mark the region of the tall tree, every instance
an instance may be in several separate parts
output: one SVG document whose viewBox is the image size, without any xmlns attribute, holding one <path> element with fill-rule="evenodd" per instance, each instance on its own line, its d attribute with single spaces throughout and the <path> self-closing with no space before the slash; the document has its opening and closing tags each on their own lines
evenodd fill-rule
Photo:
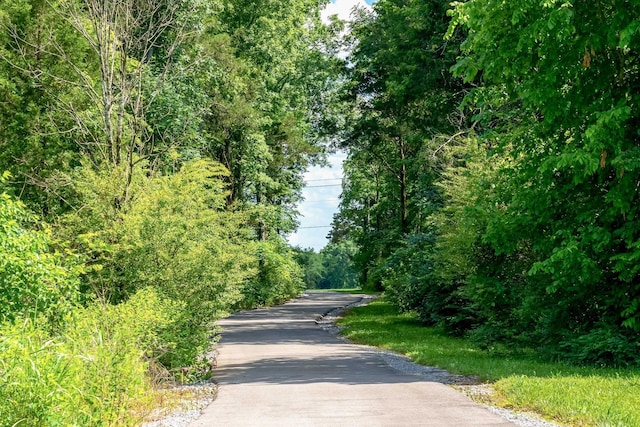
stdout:
<svg viewBox="0 0 640 427">
<path fill-rule="evenodd" d="M 640 289 L 638 285 L 638 242 L 640 229 L 637 224 L 638 170 L 638 90 L 640 33 L 637 17 L 640 10 L 637 4 L 619 0 L 606 0 L 588 3 L 574 3 L 563 1 L 530 2 L 518 1 L 497 4 L 491 1 L 474 0 L 456 5 L 455 23 L 463 23 L 470 31 L 464 46 L 465 55 L 457 65 L 457 72 L 468 79 L 481 78 L 489 85 L 503 85 L 503 99 L 520 103 L 517 114 L 524 125 L 512 133 L 499 132 L 493 140 L 503 149 L 512 150 L 517 161 L 507 172 L 514 191 L 503 201 L 504 211 L 490 222 L 483 240 L 508 267 L 526 258 L 528 262 L 511 272 L 524 287 L 521 292 L 519 313 L 527 315 L 545 340 L 584 360 L 601 360 L 608 364 L 614 356 L 604 348 L 615 340 L 624 344 L 640 329 Z M 535 298 L 553 303 L 539 305 L 547 308 L 542 314 L 526 304 Z M 619 360 L 631 357 L 621 350 Z M 488 104 L 479 98 L 481 108 Z M 529 275 L 522 277 L 523 268 Z"/>
<path fill-rule="evenodd" d="M 443 39 L 448 27 L 447 9 L 448 3 L 444 1 L 381 0 L 375 4 L 372 12 L 360 11 L 352 29 L 353 52 L 348 61 L 353 64 L 346 88 L 355 112 L 342 143 L 349 152 L 349 159 L 356 174 L 346 176 L 346 188 L 354 184 L 351 180 L 366 179 L 371 180 L 372 192 L 361 193 L 345 191 L 345 200 L 341 217 L 349 216 L 349 204 L 356 202 L 353 198 L 362 197 L 357 203 L 368 212 L 365 218 L 374 222 L 367 222 L 358 241 L 364 253 L 372 247 L 366 242 L 375 241 L 381 242 L 379 253 L 362 264 L 376 266 L 411 234 L 422 232 L 423 207 L 436 204 L 439 197 L 433 184 L 437 174 L 437 159 L 439 140 L 443 135 L 451 135 L 461 127 L 460 121 L 455 119 L 455 109 L 465 89 L 461 81 L 451 76 L 448 70 L 455 62 L 458 46 Z M 371 238 L 371 232 L 379 233 L 382 237 Z M 356 227 L 362 227 L 363 221 L 359 220 Z"/>
</svg>

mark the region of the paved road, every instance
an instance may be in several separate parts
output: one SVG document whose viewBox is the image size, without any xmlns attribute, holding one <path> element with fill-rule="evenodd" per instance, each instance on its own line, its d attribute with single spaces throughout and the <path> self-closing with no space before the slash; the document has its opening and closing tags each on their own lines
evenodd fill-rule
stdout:
<svg viewBox="0 0 640 427">
<path fill-rule="evenodd" d="M 294 426 L 298 427 L 315 426 L 436 426 L 440 427 L 483 426 L 513 426 L 508 422 L 473 403 L 470 399 L 445 385 L 426 381 L 420 377 L 399 373 L 385 364 L 375 352 L 362 347 L 346 343 L 316 325 L 315 319 L 335 307 L 340 307 L 359 300 L 358 296 L 335 293 L 310 293 L 297 300 L 281 306 L 238 313 L 220 322 L 224 330 L 219 347 L 218 369 L 215 377 L 220 386 L 218 398 L 206 409 L 201 417 L 190 424 L 191 427 L 234 426 Z"/>
</svg>

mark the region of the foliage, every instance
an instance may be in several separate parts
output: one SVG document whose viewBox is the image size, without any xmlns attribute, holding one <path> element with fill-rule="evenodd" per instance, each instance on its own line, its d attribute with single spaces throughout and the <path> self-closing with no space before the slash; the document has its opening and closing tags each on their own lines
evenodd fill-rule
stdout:
<svg viewBox="0 0 640 427">
<path fill-rule="evenodd" d="M 82 268 L 76 257 L 69 253 L 60 253 L 52 248 L 53 240 L 50 230 L 44 226 L 40 228 L 36 219 L 21 202 L 2 192 L 0 198 L 0 323 L 21 318 L 35 319 L 42 316 L 53 326 L 57 324 L 80 302 L 79 285 L 79 278 Z"/>
<path fill-rule="evenodd" d="M 629 91 L 637 82 L 637 59 L 633 52 L 638 42 L 634 34 L 636 10 L 616 1 L 599 2 L 594 8 L 562 2 L 512 2 L 506 7 L 483 1 L 472 1 L 456 6 L 454 23 L 461 23 L 469 29 L 469 36 L 463 44 L 464 56 L 456 67 L 456 72 L 471 81 L 481 70 L 485 84 L 505 86 L 502 96 L 520 103 L 514 114 L 521 118 L 519 126 L 507 132 L 501 127 L 490 137 L 502 149 L 509 147 L 519 159 L 512 167 L 508 178 L 511 189 L 503 200 L 504 213 L 491 219 L 482 235 L 490 262 L 476 261 L 488 267 L 478 273 L 477 283 L 485 283 L 484 288 L 498 295 L 513 291 L 513 297 L 507 300 L 508 311 L 494 315 L 499 322 L 488 326 L 495 331 L 510 316 L 516 319 L 516 330 L 525 326 L 534 333 L 528 339 L 540 341 L 571 359 L 587 363 L 625 363 L 632 341 L 615 346 L 620 353 L 612 358 L 600 354 L 593 337 L 613 336 L 626 341 L 637 331 L 635 316 L 638 294 L 636 270 L 628 263 L 634 256 L 638 231 L 632 200 L 636 198 L 636 169 L 633 165 L 636 154 L 636 99 Z M 473 101 L 482 109 L 487 103 L 486 99 Z"/>
<path fill-rule="evenodd" d="M 244 308 L 266 306 L 282 303 L 296 296 L 302 291 L 304 286 L 302 269 L 295 260 L 291 249 L 284 243 L 277 241 L 258 242 L 254 247 L 257 260 L 256 265 L 257 273 L 246 280 L 242 289 L 243 297 L 239 306 Z"/>
<path fill-rule="evenodd" d="M 627 1 L 609 0 L 590 5 L 559 1 L 538 2 L 474 0 L 454 3 L 448 13 L 444 2 L 378 1 L 372 14 L 362 13 L 353 28 L 354 50 L 348 89 L 355 113 L 343 136 L 348 152 L 340 213 L 334 218 L 334 241 L 351 237 L 359 247 L 354 259 L 363 284 L 386 289 L 392 301 L 405 310 L 416 310 L 425 323 L 442 326 L 451 333 L 469 336 L 486 346 L 503 343 L 536 347 L 542 353 L 581 364 L 634 365 L 639 306 L 637 255 L 639 229 L 637 221 L 637 121 L 638 46 L 637 5 L 626 7 Z"/>
<path fill-rule="evenodd" d="M 50 335 L 30 320 L 2 324 L 0 336 L 0 367 L 3 373 L 0 383 L 0 411 L 3 415 L 0 425 L 11 426 L 23 423 L 27 425 L 137 426 L 148 408 L 151 379 L 147 374 L 149 365 L 168 350 L 168 345 L 176 344 L 171 338 L 179 324 L 176 318 L 183 304 L 170 301 L 150 288 L 136 293 L 128 302 L 115 306 L 91 305 L 85 309 L 77 308 L 73 310 L 60 334 Z"/>
<path fill-rule="evenodd" d="M 382 284 L 388 299 L 403 310 L 409 311 L 419 307 L 425 292 L 424 284 L 432 269 L 432 261 L 427 254 L 432 250 L 434 241 L 432 233 L 410 236 L 404 246 L 397 249 L 388 257 L 383 266 L 384 270 Z"/>
<path fill-rule="evenodd" d="M 306 289 L 316 289 L 319 283 L 322 279 L 325 273 L 321 255 L 312 248 L 303 249 L 299 247 L 293 247 L 294 255 L 294 259 L 302 269 L 304 273 L 303 279 Z"/>
<path fill-rule="evenodd" d="M 357 249 L 354 243 L 350 241 L 344 241 L 339 243 L 331 243 L 325 246 L 318 254 L 311 248 L 305 250 L 298 248 L 294 248 L 296 261 L 302 268 L 304 272 L 304 282 L 307 289 L 352 289 L 357 287 L 358 281 L 358 275 L 354 265 L 353 258 L 356 253 Z"/>
<path fill-rule="evenodd" d="M 0 371 L 13 362 L 4 356 L 16 351 L 14 376 L 0 392 L 2 417 L 32 425 L 131 425 L 135 403 L 149 391 L 147 373 L 169 369 L 178 376 L 188 371 L 197 376 L 199 357 L 209 344 L 213 322 L 234 308 L 277 303 L 296 295 L 302 289 L 302 274 L 283 238 L 296 227 L 295 204 L 299 201 L 303 174 L 308 165 L 322 162 L 330 127 L 335 120 L 336 77 L 344 61 L 333 56 L 338 22 L 326 27 L 319 19 L 321 4 L 314 0 L 247 2 L 243 0 L 203 1 L 84 1 L 0 0 L 0 169 L 14 173 L 2 186 L 0 204 L 0 322 L 8 334 L 0 339 Z M 37 212 L 50 227 L 28 212 Z M 333 111 L 329 120 L 321 112 Z"/>
<path fill-rule="evenodd" d="M 252 244 L 250 231 L 243 226 L 243 214 L 226 211 L 226 190 L 222 180 L 227 172 L 222 166 L 207 160 L 185 162 L 180 170 L 170 175 L 145 177 L 143 167 L 135 169 L 130 187 L 132 204 L 115 208 L 113 202 L 121 192 L 113 175 L 120 173 L 118 169 L 92 170 L 88 168 L 81 169 L 79 178 L 74 179 L 80 199 L 87 202 L 80 216 L 76 213 L 67 215 L 61 223 L 61 231 L 70 236 L 77 236 L 76 243 L 81 251 L 89 255 L 90 272 L 84 277 L 101 300 L 115 303 L 125 301 L 139 290 L 151 287 L 171 299 L 180 301 L 185 305 L 176 317 L 179 327 L 173 339 L 179 342 L 160 360 L 169 369 L 194 363 L 206 344 L 212 322 L 226 314 L 231 307 L 241 299 L 241 289 L 245 280 L 254 275 L 257 258 L 246 251 Z"/>
<path fill-rule="evenodd" d="M 435 183 L 439 170 L 441 148 L 446 146 L 449 135 L 467 120 L 455 109 L 465 90 L 462 80 L 454 78 L 448 71 L 459 52 L 459 45 L 454 42 L 448 43 L 443 38 L 448 26 L 447 1 L 405 1 L 388 0 L 375 2 L 372 13 L 361 11 L 352 27 L 352 53 L 348 61 L 352 64 L 344 89 L 347 102 L 353 112 L 341 136 L 341 145 L 348 150 L 340 213 L 334 221 L 334 235 L 337 243 L 345 233 L 360 249 L 353 259 L 361 274 L 360 283 L 370 288 L 384 288 L 384 281 L 391 282 L 398 279 L 384 276 L 393 271 L 384 265 L 395 250 L 401 251 L 405 241 L 430 232 L 424 220 L 439 204 L 439 195 Z"/>
<path fill-rule="evenodd" d="M 324 247 L 320 252 L 320 256 L 324 270 L 323 278 L 318 284 L 317 288 L 324 289 L 357 288 L 357 273 L 353 266 L 353 258 L 357 250 L 355 244 L 350 241 L 344 241 L 339 243 L 331 243 Z"/>
<path fill-rule="evenodd" d="M 207 312 L 214 318 L 219 318 L 234 303 L 240 298 L 239 289 L 241 283 L 252 272 L 250 265 L 255 259 L 244 253 L 250 234 L 242 226 L 240 216 L 224 210 L 226 193 L 222 179 L 228 173 L 221 166 L 205 160 L 186 163 L 176 174 L 150 179 L 137 197 L 135 205 L 123 215 L 119 228 L 122 253 L 116 256 L 128 260 L 122 279 L 123 287 L 135 289 L 151 286 L 161 289 L 164 294 L 185 302 L 193 312 Z"/>
</svg>

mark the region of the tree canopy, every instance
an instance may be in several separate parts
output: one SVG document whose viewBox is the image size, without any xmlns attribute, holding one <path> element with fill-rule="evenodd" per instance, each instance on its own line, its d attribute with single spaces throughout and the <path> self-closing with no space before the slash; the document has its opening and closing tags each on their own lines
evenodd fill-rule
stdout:
<svg viewBox="0 0 640 427">
<path fill-rule="evenodd" d="M 442 325 L 453 333 L 469 335 L 488 345 L 507 342 L 532 347 L 554 357 L 561 356 L 580 363 L 637 364 L 638 302 L 638 225 L 636 219 L 638 134 L 637 129 L 638 23 L 636 6 L 622 0 L 580 4 L 557 0 L 539 2 L 472 0 L 461 2 L 379 0 L 370 14 L 361 13 L 354 25 L 350 75 L 344 87 L 355 118 L 340 142 L 349 150 L 341 209 L 334 221 L 334 241 L 349 237 L 359 245 L 355 258 L 364 285 L 381 288 L 403 309 L 418 311 L 426 323 Z"/>
</svg>

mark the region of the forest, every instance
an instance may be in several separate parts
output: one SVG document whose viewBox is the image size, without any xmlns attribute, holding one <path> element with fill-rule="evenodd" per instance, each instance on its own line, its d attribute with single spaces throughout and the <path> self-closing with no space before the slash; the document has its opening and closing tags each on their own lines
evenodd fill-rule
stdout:
<svg viewBox="0 0 640 427">
<path fill-rule="evenodd" d="M 348 151 L 340 210 L 333 220 L 332 241 L 351 240 L 358 247 L 353 259 L 363 286 L 381 290 L 403 310 L 416 311 L 425 324 L 442 327 L 452 334 L 469 337 L 488 348 L 503 345 L 526 347 L 552 359 L 601 366 L 637 366 L 640 362 L 640 220 L 638 216 L 640 180 L 640 19 L 640 3 L 612 0 L 586 2 L 472 0 L 452 3 L 434 0 L 379 0 L 370 13 L 362 10 L 350 33 L 352 47 L 344 93 L 351 114 L 341 132 L 340 145 Z"/>
<path fill-rule="evenodd" d="M 416 0 L 378 0 L 371 9 L 355 9 L 350 23 L 319 18 L 325 0 L 0 0 L 0 374 L 0 425 L 137 426 L 150 406 L 149 391 L 170 378 L 197 379 L 210 374 L 205 358 L 215 321 L 236 310 L 280 303 L 308 288 L 361 287 L 381 291 L 401 309 L 418 313 L 422 321 L 490 347 L 502 345 L 525 347 L 553 359 L 598 366 L 640 366 L 640 225 L 638 195 L 640 188 L 640 4 L 627 0 L 568 1 Z M 322 165 L 333 150 L 347 151 L 340 208 L 333 220 L 329 245 L 320 253 L 288 246 L 286 237 L 296 229 L 304 173 L 310 165 Z"/>
</svg>

